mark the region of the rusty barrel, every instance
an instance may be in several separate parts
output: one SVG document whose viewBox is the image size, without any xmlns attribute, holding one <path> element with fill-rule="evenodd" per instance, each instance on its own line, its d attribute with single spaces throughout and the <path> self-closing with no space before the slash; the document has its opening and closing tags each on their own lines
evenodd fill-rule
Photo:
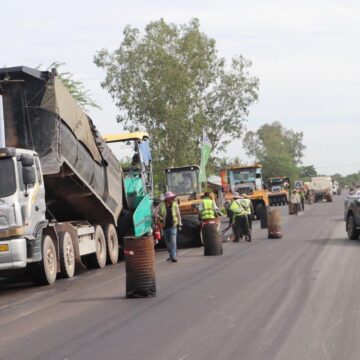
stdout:
<svg viewBox="0 0 360 360">
<path fill-rule="evenodd" d="M 268 237 L 269 239 L 276 238 L 282 238 L 281 216 L 280 210 L 278 209 L 273 209 L 268 212 Z"/>
<path fill-rule="evenodd" d="M 204 256 L 217 256 L 223 254 L 223 245 L 221 235 L 218 229 L 218 224 L 214 221 L 205 221 L 202 225 L 202 236 L 204 248 Z"/>
<path fill-rule="evenodd" d="M 295 206 L 297 205 L 290 202 L 288 204 L 289 215 L 294 215 L 295 213 L 294 205 Z"/>
<path fill-rule="evenodd" d="M 155 258 L 154 241 L 152 236 L 138 237 L 129 236 L 124 238 L 124 250 L 126 265 L 126 297 L 131 298 L 150 297 L 156 295 Z"/>
</svg>

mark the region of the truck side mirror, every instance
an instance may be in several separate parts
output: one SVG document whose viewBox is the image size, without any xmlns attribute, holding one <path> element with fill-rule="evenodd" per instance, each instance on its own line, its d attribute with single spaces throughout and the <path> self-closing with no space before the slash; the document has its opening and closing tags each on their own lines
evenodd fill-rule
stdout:
<svg viewBox="0 0 360 360">
<path fill-rule="evenodd" d="M 36 182 L 36 177 L 35 170 L 33 166 L 25 166 L 27 167 L 23 167 L 23 182 L 26 187 L 29 185 L 34 185 Z"/>
<path fill-rule="evenodd" d="M 23 167 L 32 167 L 34 164 L 34 160 L 33 156 L 27 154 L 23 154 L 21 157 L 21 162 Z"/>
</svg>

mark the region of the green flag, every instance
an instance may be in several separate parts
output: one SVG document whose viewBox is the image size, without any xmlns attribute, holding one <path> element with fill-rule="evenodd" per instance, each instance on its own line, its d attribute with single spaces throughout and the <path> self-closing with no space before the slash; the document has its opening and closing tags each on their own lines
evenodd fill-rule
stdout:
<svg viewBox="0 0 360 360">
<path fill-rule="evenodd" d="M 206 165 L 209 159 L 209 158 L 211 151 L 211 144 L 209 139 L 204 129 L 203 131 L 203 139 L 201 151 L 201 157 L 200 168 L 199 181 L 202 183 L 206 182 Z"/>
</svg>

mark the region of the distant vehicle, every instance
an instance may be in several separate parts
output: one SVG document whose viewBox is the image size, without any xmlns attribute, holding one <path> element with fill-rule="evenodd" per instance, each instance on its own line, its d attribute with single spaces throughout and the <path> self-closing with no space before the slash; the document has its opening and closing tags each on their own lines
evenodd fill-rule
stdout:
<svg viewBox="0 0 360 360">
<path fill-rule="evenodd" d="M 321 176 L 319 177 L 313 177 L 311 180 L 311 184 L 310 182 L 311 189 L 314 193 L 315 198 L 315 202 L 326 200 L 328 202 L 332 202 L 332 181 L 331 177 L 325 176 Z"/>
<path fill-rule="evenodd" d="M 346 197 L 344 205 L 345 209 L 344 214 L 344 219 L 346 223 L 346 229 L 349 239 L 354 240 L 358 239 L 360 234 L 360 190 L 358 190 L 351 195 L 350 194 Z"/>
<path fill-rule="evenodd" d="M 290 179 L 287 177 L 274 177 L 268 179 L 269 200 L 270 206 L 282 205 L 286 205 L 288 202 L 288 191 L 290 184 Z"/>
<path fill-rule="evenodd" d="M 296 182 L 295 180 L 293 184 L 295 189 L 299 189 L 303 188 L 304 184 L 303 180 L 297 180 Z"/>
<path fill-rule="evenodd" d="M 269 193 L 263 183 L 262 178 L 262 165 L 258 163 L 254 164 L 248 165 L 234 165 L 220 171 L 220 173 L 222 186 L 225 193 L 225 200 L 231 200 L 233 196 L 233 192 L 237 192 L 240 194 L 246 194 L 252 202 L 254 209 L 254 214 L 258 220 L 269 205 Z"/>
<path fill-rule="evenodd" d="M 332 184 L 332 191 L 333 195 L 340 195 L 341 193 L 341 192 L 338 181 L 334 180 Z"/>
</svg>

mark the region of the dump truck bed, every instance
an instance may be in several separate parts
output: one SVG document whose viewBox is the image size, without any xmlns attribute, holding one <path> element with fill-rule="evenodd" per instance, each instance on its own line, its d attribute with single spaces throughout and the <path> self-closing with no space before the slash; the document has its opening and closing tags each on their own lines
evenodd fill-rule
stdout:
<svg viewBox="0 0 360 360">
<path fill-rule="evenodd" d="M 43 72 L 26 67 L 0 68 L 0 89 L 3 99 L 6 146 L 35 150 L 39 155 L 43 172 L 46 191 L 46 199 L 49 218 L 54 218 L 59 221 L 78 220 L 84 220 L 102 223 L 116 222 L 122 209 L 122 172 L 118 161 L 96 130 L 91 120 L 78 105 L 59 79 L 53 74 L 47 71 Z"/>
</svg>

